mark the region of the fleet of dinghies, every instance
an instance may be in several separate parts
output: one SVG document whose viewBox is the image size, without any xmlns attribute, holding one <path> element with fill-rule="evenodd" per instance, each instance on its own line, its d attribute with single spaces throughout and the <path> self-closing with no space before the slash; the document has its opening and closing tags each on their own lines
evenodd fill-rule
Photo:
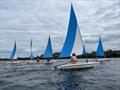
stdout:
<svg viewBox="0 0 120 90">
<path fill-rule="evenodd" d="M 69 22 L 68 29 L 66 38 L 62 49 L 60 53 L 60 56 L 58 57 L 63 58 L 70 57 L 74 52 L 76 55 L 80 55 L 82 54 L 86 55 L 86 59 L 87 57 L 87 53 L 85 48 L 85 44 L 84 46 L 82 38 L 80 31 L 77 20 L 72 4 L 71 5 L 70 17 Z M 100 62 L 90 61 L 79 62 L 79 61 L 75 63 L 69 63 L 69 62 L 67 63 L 54 66 L 53 69 L 74 69 L 89 68 L 97 66 L 99 63 Z M 48 42 L 44 53 L 43 56 L 45 58 L 52 58 L 53 56 L 52 46 L 50 36 L 49 37 Z M 103 57 L 105 56 L 103 47 L 101 38 L 99 35 L 99 42 L 98 47 L 96 52 L 96 56 L 101 57 L 101 56 Z M 10 57 L 10 59 L 12 59 L 14 61 L 16 58 L 17 60 L 17 55 L 16 48 L 17 50 L 16 40 Z M 30 59 L 32 60 L 34 59 L 33 55 L 32 46 L 32 40 L 31 38 L 30 47 Z M 97 59 L 98 61 L 101 60 L 108 60 L 104 58 L 101 59 Z M 17 63 L 15 62 L 13 62 L 13 63 Z"/>
</svg>

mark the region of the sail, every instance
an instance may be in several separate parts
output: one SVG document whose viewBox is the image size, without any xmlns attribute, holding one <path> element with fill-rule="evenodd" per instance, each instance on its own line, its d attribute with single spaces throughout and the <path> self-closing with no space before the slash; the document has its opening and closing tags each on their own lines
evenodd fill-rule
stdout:
<svg viewBox="0 0 120 90">
<path fill-rule="evenodd" d="M 50 36 L 49 37 L 47 45 L 45 52 L 43 56 L 45 58 L 49 58 L 53 56 L 52 48 Z"/>
<path fill-rule="evenodd" d="M 67 35 L 65 40 L 64 45 L 61 51 L 60 56 L 61 57 L 68 57 L 72 55 L 72 53 L 76 53 L 76 55 L 78 55 L 82 54 L 83 48 L 83 43 L 81 35 L 77 21 L 77 20 L 73 7 L 71 3 L 70 19 L 69 20 L 68 30 Z"/>
<path fill-rule="evenodd" d="M 16 41 L 15 40 L 14 46 L 12 50 L 12 52 L 10 58 L 11 59 L 17 59 L 17 55 L 16 51 L 17 47 L 16 45 Z"/>
<path fill-rule="evenodd" d="M 84 44 L 83 46 L 83 51 L 82 55 L 86 55 L 87 54 Z"/>
<path fill-rule="evenodd" d="M 31 38 L 30 46 L 30 50 L 31 56 L 30 54 L 30 59 L 31 59 L 35 58 L 33 57 L 32 46 L 32 40 Z"/>
<path fill-rule="evenodd" d="M 103 57 L 104 55 L 104 51 L 101 38 L 99 35 L 99 40 L 98 47 L 96 52 L 96 56 L 100 56 Z"/>
</svg>

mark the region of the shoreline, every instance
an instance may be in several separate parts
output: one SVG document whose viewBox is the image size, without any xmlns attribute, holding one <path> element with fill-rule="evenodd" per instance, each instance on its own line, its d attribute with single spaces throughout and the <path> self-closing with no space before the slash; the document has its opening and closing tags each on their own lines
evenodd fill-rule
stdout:
<svg viewBox="0 0 120 90">
<path fill-rule="evenodd" d="M 37 59 L 30 60 L 32 59 L 15 59 L 15 61 L 35 61 Z M 51 60 L 65 60 L 66 59 L 67 60 L 71 58 L 61 58 L 63 59 L 59 58 L 54 58 L 56 59 L 52 58 Z M 13 61 L 11 59 L 1 58 L 0 57 L 0 61 Z M 120 57 L 106 57 L 109 58 L 113 58 L 111 59 L 116 58 L 120 58 Z M 83 59 L 81 60 L 86 59 L 86 58 L 79 58 L 76 60 L 80 60 Z M 87 58 L 88 59 L 96 59 L 94 58 Z M 39 59 L 42 60 L 48 60 L 46 59 Z"/>
</svg>

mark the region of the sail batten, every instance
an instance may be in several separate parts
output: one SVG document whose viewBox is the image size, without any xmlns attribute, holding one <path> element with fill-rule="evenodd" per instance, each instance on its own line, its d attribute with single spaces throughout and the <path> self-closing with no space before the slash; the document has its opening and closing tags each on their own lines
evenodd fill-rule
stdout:
<svg viewBox="0 0 120 90">
<path fill-rule="evenodd" d="M 96 52 L 96 56 L 101 57 L 105 56 L 103 47 L 101 37 L 99 35 L 99 40 L 98 47 Z"/>
<path fill-rule="evenodd" d="M 50 36 L 49 37 L 46 49 L 44 54 L 43 55 L 44 58 L 49 58 L 53 57 L 53 54 L 51 41 Z"/>
</svg>

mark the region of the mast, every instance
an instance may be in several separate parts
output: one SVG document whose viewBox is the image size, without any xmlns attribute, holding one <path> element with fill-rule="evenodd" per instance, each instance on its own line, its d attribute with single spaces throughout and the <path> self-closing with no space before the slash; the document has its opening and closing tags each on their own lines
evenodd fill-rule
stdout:
<svg viewBox="0 0 120 90">
<path fill-rule="evenodd" d="M 45 52 L 43 56 L 45 58 L 49 58 L 53 57 L 53 54 L 51 41 L 50 36 L 49 37 L 46 49 L 45 48 Z"/>
</svg>

